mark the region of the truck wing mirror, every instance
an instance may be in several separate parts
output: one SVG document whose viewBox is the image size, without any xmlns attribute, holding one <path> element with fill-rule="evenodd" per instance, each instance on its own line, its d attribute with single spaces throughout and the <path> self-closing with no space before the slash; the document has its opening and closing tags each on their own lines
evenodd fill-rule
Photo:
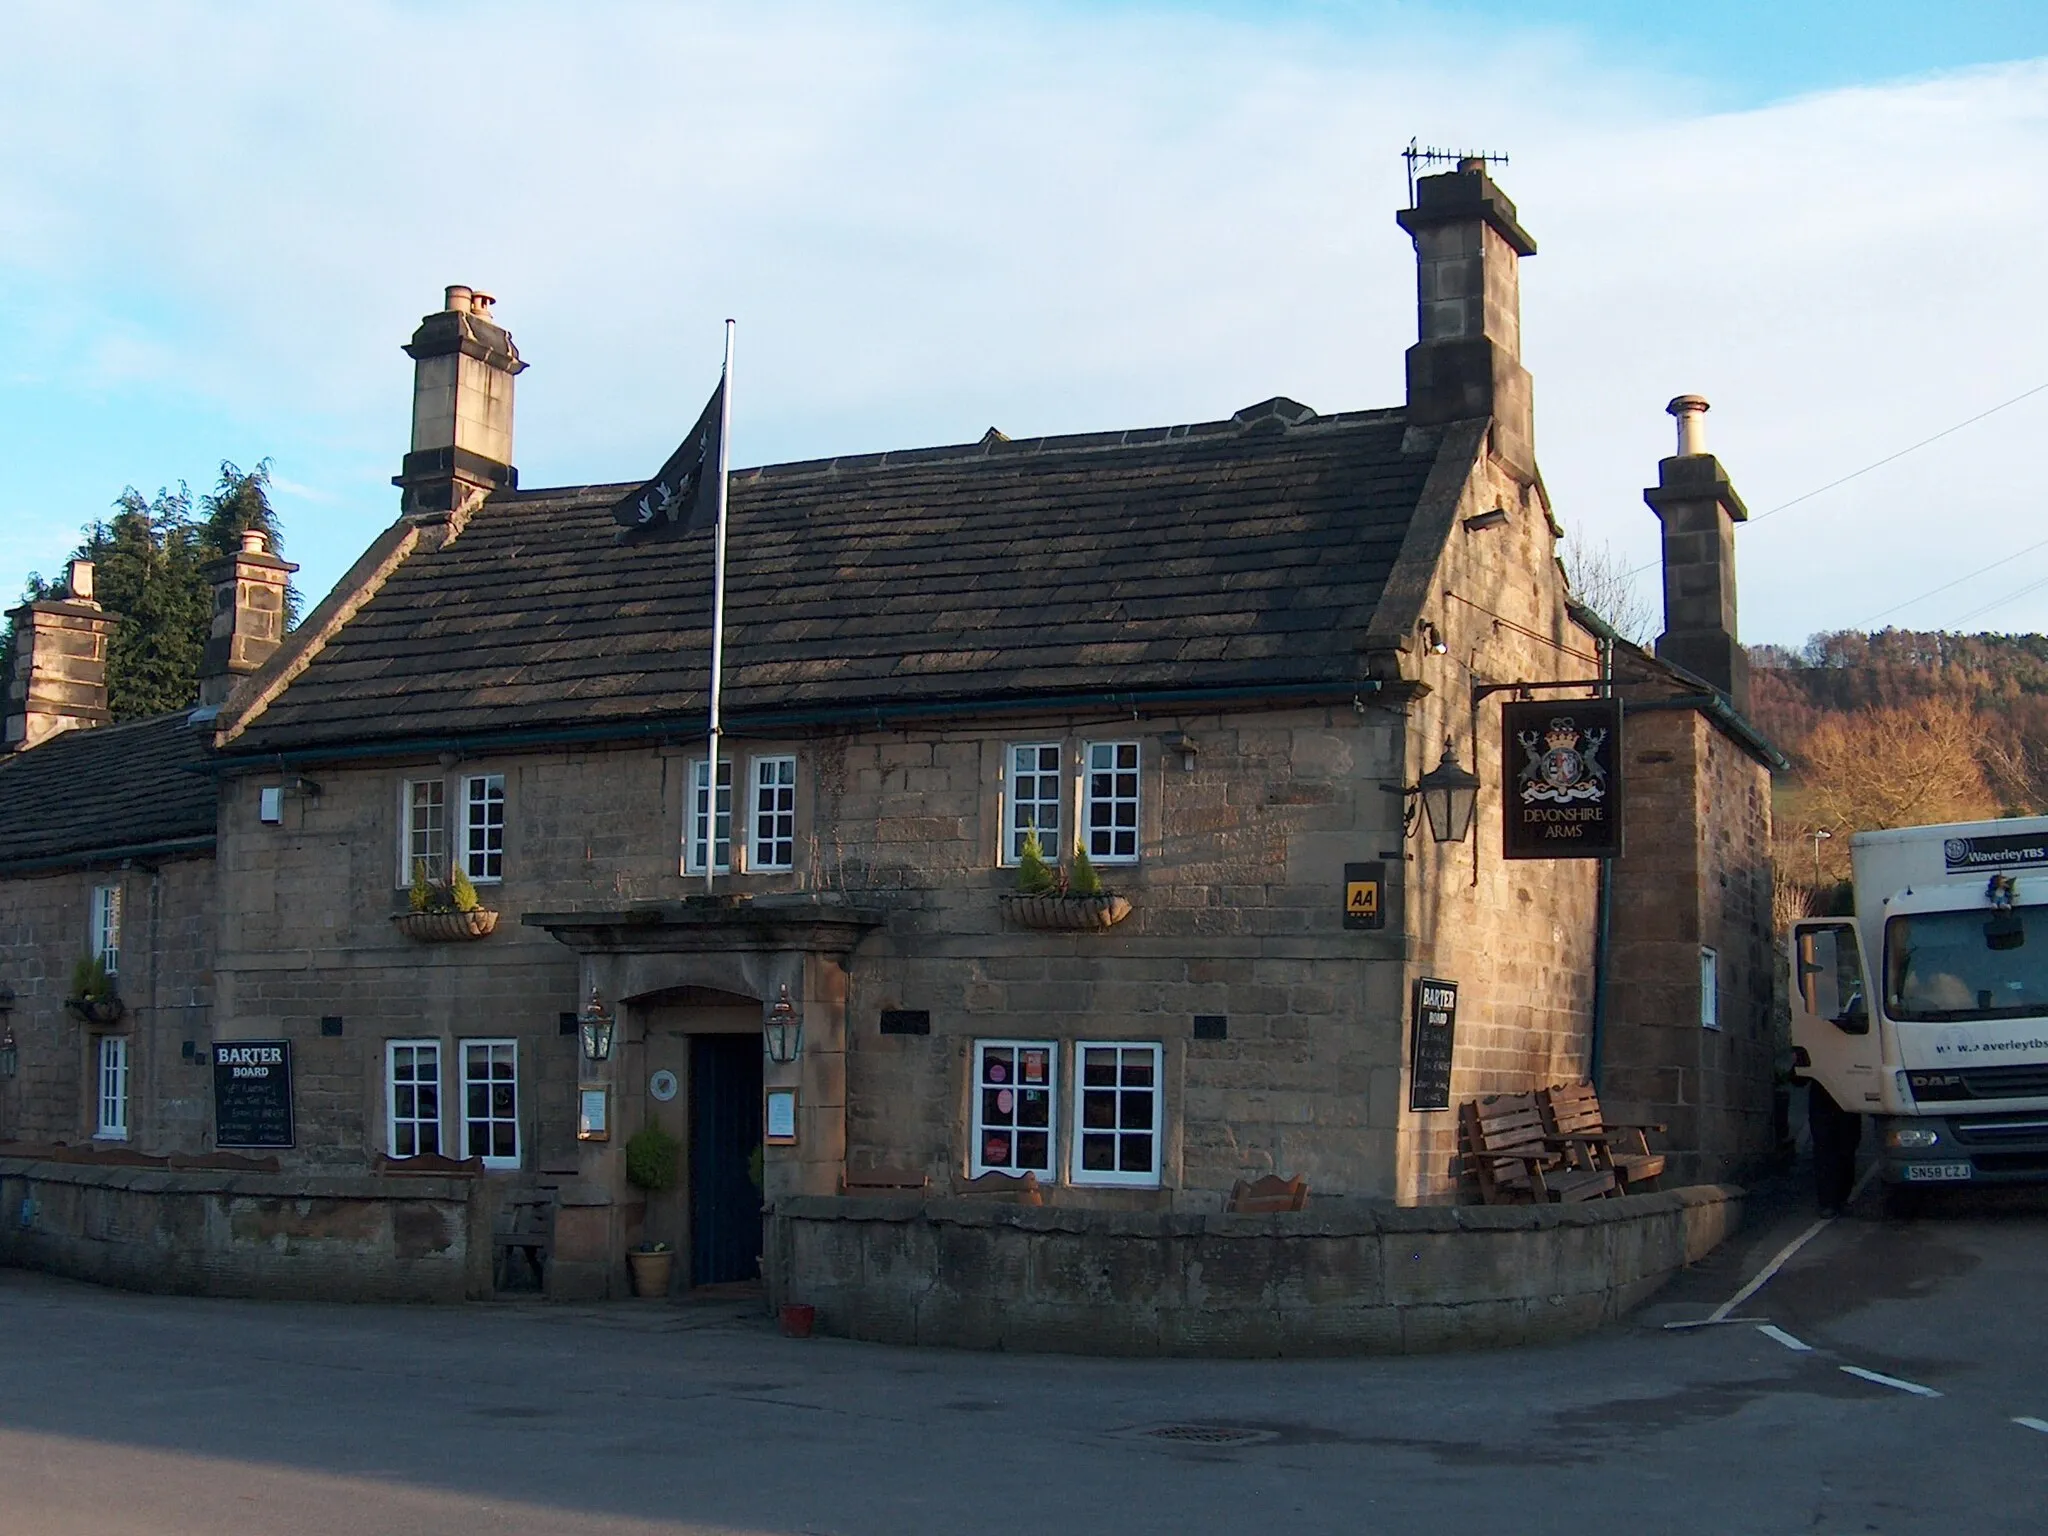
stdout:
<svg viewBox="0 0 2048 1536">
<path fill-rule="evenodd" d="M 2018 914 L 2008 909 L 1997 912 L 1984 924 L 1983 930 L 1987 948 L 1994 951 L 2003 951 L 2023 947 L 2025 940 L 2024 924 Z"/>
<path fill-rule="evenodd" d="M 1850 998 L 1841 1014 L 1829 1021 L 1846 1035 L 1868 1035 L 1870 1028 L 1869 1008 L 1859 993 Z"/>
</svg>

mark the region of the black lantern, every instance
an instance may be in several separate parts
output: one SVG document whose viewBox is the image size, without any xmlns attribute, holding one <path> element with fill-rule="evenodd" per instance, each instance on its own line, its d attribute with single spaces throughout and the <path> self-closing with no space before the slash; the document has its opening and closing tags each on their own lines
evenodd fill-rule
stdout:
<svg viewBox="0 0 2048 1536">
<path fill-rule="evenodd" d="M 9 985 L 0 982 L 0 1079 L 11 1079 L 16 1075 L 18 1068 L 18 1048 L 8 1017 L 15 1001 L 15 994 Z"/>
<path fill-rule="evenodd" d="M 764 1041 L 770 1059 L 777 1064 L 788 1064 L 796 1061 L 801 1053 L 803 1032 L 801 1017 L 791 997 L 788 985 L 783 983 L 777 1001 L 772 1005 L 764 1022 Z"/>
<path fill-rule="evenodd" d="M 1414 789 L 1420 794 L 1433 836 L 1438 843 L 1464 842 L 1469 834 L 1475 812 L 1480 780 L 1457 761 L 1451 741 L 1447 738 L 1443 756 L 1438 766 L 1421 777 Z"/>
<path fill-rule="evenodd" d="M 579 1016 L 579 1028 L 584 1056 L 591 1063 L 605 1062 L 611 1054 L 615 1032 L 615 1023 L 593 983 L 590 995 Z"/>
</svg>

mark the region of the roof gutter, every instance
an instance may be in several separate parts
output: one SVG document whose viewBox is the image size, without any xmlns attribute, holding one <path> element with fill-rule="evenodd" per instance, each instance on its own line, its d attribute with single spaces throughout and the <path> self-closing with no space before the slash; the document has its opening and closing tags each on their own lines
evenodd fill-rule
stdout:
<svg viewBox="0 0 2048 1536">
<path fill-rule="evenodd" d="M 1651 652 L 1622 634 L 1585 604 L 1572 600 L 1566 605 L 1573 620 L 1607 644 L 1624 646 L 1701 691 L 1656 701 L 1629 701 L 1624 708 L 1630 713 L 1694 709 L 1706 714 L 1776 772 L 1788 772 L 1792 766 L 1790 760 L 1729 704 L 1726 698 L 1703 679 Z"/>
<path fill-rule="evenodd" d="M 0 875 L 19 875 L 40 873 L 75 867 L 213 854 L 216 842 L 213 833 L 187 838 L 82 850 L 33 858 L 0 860 Z"/>
<path fill-rule="evenodd" d="M 1378 680 L 1236 685 L 1200 688 L 1092 692 L 816 708 L 726 714 L 725 736 L 762 735 L 781 730 L 829 725 L 884 727 L 981 715 L 1066 712 L 1111 708 L 1134 713 L 1189 705 L 1330 701 L 1359 703 L 1383 690 Z M 484 751 L 535 747 L 693 739 L 704 735 L 703 717 L 670 717 L 646 721 L 526 730 L 493 731 L 465 736 L 399 738 L 389 741 L 237 754 L 231 748 L 187 771 L 233 775 L 303 764 L 450 753 L 462 758 Z"/>
</svg>

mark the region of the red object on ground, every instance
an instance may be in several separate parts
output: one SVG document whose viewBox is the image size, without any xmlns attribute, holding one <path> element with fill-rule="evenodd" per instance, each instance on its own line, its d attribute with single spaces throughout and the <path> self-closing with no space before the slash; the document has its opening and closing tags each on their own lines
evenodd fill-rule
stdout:
<svg viewBox="0 0 2048 1536">
<path fill-rule="evenodd" d="M 789 1303 L 781 1305 L 779 1315 L 781 1332 L 788 1338 L 807 1338 L 811 1336 L 815 1318 L 815 1307 L 808 1304 Z"/>
</svg>

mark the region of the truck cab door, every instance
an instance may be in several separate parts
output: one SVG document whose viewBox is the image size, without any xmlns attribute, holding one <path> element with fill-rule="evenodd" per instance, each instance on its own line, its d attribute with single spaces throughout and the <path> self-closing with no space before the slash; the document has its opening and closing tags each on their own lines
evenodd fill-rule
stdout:
<svg viewBox="0 0 2048 1536">
<path fill-rule="evenodd" d="M 1799 1075 L 1819 1082 L 1842 1109 L 1860 1113 L 1876 1111 L 1881 1099 L 1881 1042 L 1871 1004 L 1874 994 L 1853 921 L 1840 919 L 1812 919 L 1796 922 L 1791 935 L 1792 959 L 1791 1033 Z"/>
</svg>

